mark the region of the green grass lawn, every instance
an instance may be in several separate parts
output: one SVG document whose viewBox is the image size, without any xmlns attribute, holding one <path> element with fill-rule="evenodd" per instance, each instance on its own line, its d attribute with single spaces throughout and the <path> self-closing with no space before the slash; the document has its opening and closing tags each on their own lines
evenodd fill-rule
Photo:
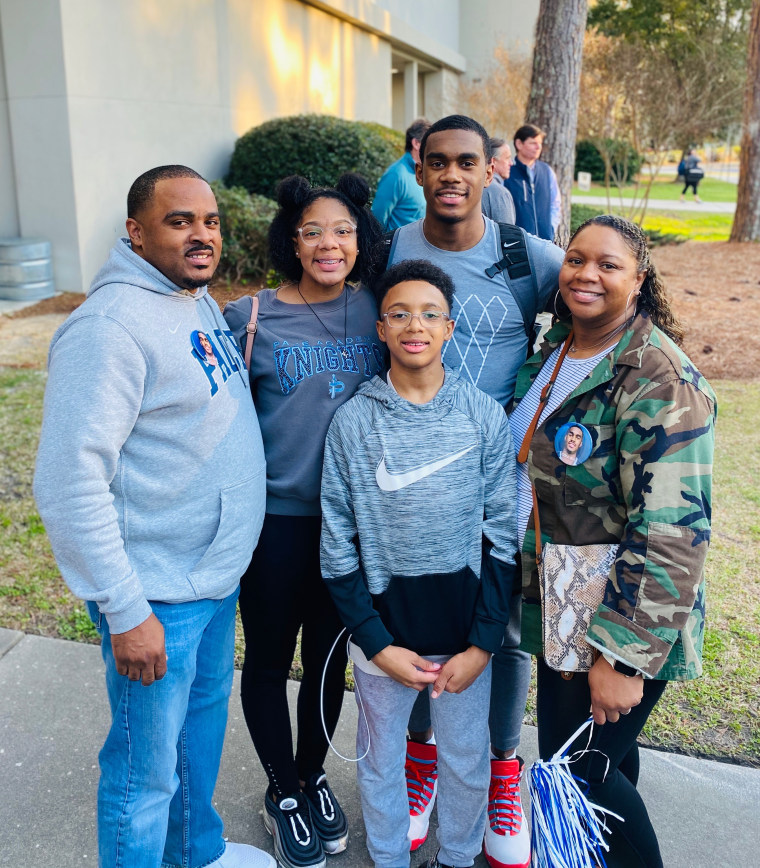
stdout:
<svg viewBox="0 0 760 868">
<path fill-rule="evenodd" d="M 733 221 L 733 214 L 699 214 L 673 211 L 649 210 L 646 215 L 643 224 L 644 231 L 648 233 L 658 233 L 672 240 L 685 241 L 728 241 Z"/>
<path fill-rule="evenodd" d="M 691 240 L 698 241 L 728 241 L 733 221 L 733 214 L 723 214 L 686 212 L 674 210 L 656 210 L 652 209 L 647 211 L 642 227 L 650 236 L 652 243 L 678 243 Z M 572 204 L 571 232 L 587 219 L 595 215 L 605 213 L 605 206 L 588 206 L 576 202 Z M 625 210 L 613 205 L 612 212 L 627 216 Z"/>
<path fill-rule="evenodd" d="M 760 766 L 760 492 L 754 471 L 760 464 L 760 445 L 756 421 L 760 416 L 760 382 L 742 383 L 721 382 L 714 384 L 720 402 L 714 482 L 713 539 L 708 564 L 708 606 L 704 677 L 694 682 L 670 685 L 644 732 L 644 742 L 663 749 L 736 760 Z M 74 598 L 61 580 L 30 492 L 41 412 L 44 372 L 0 368 L 0 626 L 77 641 L 98 641 L 81 601 Z M 242 639 L 238 628 L 237 661 L 242 660 Z M 534 702 L 530 697 L 527 720 L 532 721 Z M 292 672 L 297 678 L 301 662 L 296 659 Z"/>
<path fill-rule="evenodd" d="M 736 202 L 738 185 L 705 176 L 698 187 L 700 197 L 707 202 Z M 674 183 L 672 176 L 665 178 L 659 177 L 653 184 L 650 193 L 650 199 L 664 200 L 678 202 L 683 188 L 683 183 Z M 574 196 L 606 196 L 606 187 L 600 183 L 592 183 L 590 191 L 579 191 L 576 182 L 572 192 Z M 641 183 L 637 192 L 634 185 L 630 184 L 622 189 L 622 199 L 631 199 L 635 195 L 640 197 L 644 194 L 646 178 Z M 611 189 L 611 198 L 613 202 L 620 198 L 621 194 L 614 185 Z M 693 195 L 690 190 L 687 194 L 687 199 L 693 199 Z"/>
</svg>

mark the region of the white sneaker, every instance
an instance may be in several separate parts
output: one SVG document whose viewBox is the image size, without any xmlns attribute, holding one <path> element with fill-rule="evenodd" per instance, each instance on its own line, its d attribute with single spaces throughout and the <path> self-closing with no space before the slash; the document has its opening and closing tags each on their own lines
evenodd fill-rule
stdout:
<svg viewBox="0 0 760 868">
<path fill-rule="evenodd" d="M 277 868 L 277 864 L 274 858 L 264 851 L 253 846 L 239 843 L 227 842 L 224 852 L 219 858 L 209 865 L 209 868 Z"/>
<path fill-rule="evenodd" d="M 489 788 L 488 811 L 488 822 L 486 827 L 484 843 L 484 855 L 491 868 L 528 868 L 531 857 L 530 835 L 527 823 L 523 814 L 520 795 L 520 781 L 524 766 L 523 760 L 518 757 L 508 760 L 491 760 L 491 780 Z"/>
</svg>

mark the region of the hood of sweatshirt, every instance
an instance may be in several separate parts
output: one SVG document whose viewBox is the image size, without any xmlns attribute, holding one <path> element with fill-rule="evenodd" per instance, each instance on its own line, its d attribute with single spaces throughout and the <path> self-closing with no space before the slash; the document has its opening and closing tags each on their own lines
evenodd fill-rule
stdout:
<svg viewBox="0 0 760 868">
<path fill-rule="evenodd" d="M 424 404 L 417 404 L 409 401 L 398 394 L 394 387 L 389 384 L 385 378 L 379 375 L 374 376 L 371 380 L 361 385 L 355 396 L 379 402 L 384 408 L 395 414 L 420 413 L 433 414 L 436 418 L 449 411 L 453 397 L 462 387 L 463 381 L 459 374 L 452 369 L 444 365 L 445 378 L 442 386 L 432 400 Z"/>
</svg>

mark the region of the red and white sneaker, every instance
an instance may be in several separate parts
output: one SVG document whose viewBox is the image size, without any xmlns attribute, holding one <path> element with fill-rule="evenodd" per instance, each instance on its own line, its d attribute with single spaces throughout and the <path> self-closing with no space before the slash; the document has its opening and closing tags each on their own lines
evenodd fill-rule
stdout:
<svg viewBox="0 0 760 868">
<path fill-rule="evenodd" d="M 530 833 L 522 811 L 520 792 L 520 781 L 525 764 L 521 758 L 516 757 L 509 760 L 491 760 L 491 779 L 489 788 L 488 817 L 484 842 L 484 854 L 491 868 L 528 868 L 531 858 Z"/>
<path fill-rule="evenodd" d="M 410 843 L 410 851 L 416 851 L 424 842 L 428 834 L 430 815 L 434 805 L 437 788 L 437 748 L 435 744 L 422 744 L 407 739 L 407 753 L 405 767 L 410 822 L 408 836 Z"/>
</svg>

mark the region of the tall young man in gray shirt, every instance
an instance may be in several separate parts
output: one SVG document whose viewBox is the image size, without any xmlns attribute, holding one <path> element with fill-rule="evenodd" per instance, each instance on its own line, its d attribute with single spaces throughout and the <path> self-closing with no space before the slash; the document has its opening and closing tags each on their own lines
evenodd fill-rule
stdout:
<svg viewBox="0 0 760 868">
<path fill-rule="evenodd" d="M 426 218 L 398 229 L 390 249 L 389 264 L 408 259 L 428 259 L 452 276 L 457 289 L 451 314 L 457 323 L 452 340 L 445 345 L 444 361 L 506 407 L 511 403 L 517 371 L 528 354 L 528 335 L 506 269 L 490 277 L 485 270 L 503 258 L 498 225 L 481 214 L 481 198 L 493 172 L 488 134 L 477 121 L 457 114 L 435 122 L 422 139 L 416 173 L 427 203 Z M 490 722 L 491 745 L 493 757 L 485 851 L 490 865 L 525 868 L 530 862 L 529 831 L 522 814 L 519 786 L 523 763 L 516 755 L 530 678 L 530 657 L 520 650 L 520 588 L 512 599 L 509 624 L 502 649 L 494 656 Z M 431 736 L 427 694 L 423 694 L 411 716 L 407 771 L 410 806 L 410 838 L 413 848 L 424 841 L 436 786 L 429 772 L 435 749 L 428 742 Z M 551 305 L 564 252 L 553 243 L 525 234 L 527 252 L 538 291 L 540 311 Z"/>
</svg>

